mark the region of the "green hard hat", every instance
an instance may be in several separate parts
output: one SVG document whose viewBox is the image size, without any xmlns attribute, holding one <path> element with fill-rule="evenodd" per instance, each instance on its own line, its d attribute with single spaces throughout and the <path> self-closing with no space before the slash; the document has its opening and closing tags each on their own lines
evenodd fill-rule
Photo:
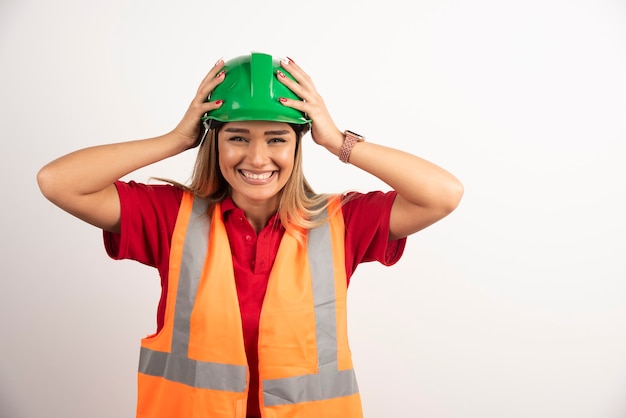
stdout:
<svg viewBox="0 0 626 418">
<path fill-rule="evenodd" d="M 306 124 L 311 122 L 299 111 L 281 104 L 278 99 L 282 97 L 297 100 L 302 100 L 276 78 L 276 72 L 279 70 L 292 80 L 295 79 L 280 65 L 280 61 L 267 54 L 252 52 L 251 54 L 237 57 L 227 61 L 223 68 L 226 72 L 225 80 L 215 88 L 210 97 L 212 101 L 222 99 L 224 102 L 221 107 L 206 113 L 201 120 L 205 122 L 212 119 L 222 122 L 257 120 L 283 122 L 295 124 Z"/>
</svg>

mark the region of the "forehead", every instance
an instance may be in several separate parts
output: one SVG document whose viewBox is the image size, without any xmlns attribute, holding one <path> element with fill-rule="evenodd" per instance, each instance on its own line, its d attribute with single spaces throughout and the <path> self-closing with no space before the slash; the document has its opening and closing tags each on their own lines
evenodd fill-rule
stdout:
<svg viewBox="0 0 626 418">
<path fill-rule="evenodd" d="M 229 132 L 246 132 L 258 134 L 286 134 L 295 133 L 289 124 L 283 122 L 263 121 L 239 121 L 237 122 L 230 122 L 226 123 L 222 126 L 221 131 Z"/>
</svg>

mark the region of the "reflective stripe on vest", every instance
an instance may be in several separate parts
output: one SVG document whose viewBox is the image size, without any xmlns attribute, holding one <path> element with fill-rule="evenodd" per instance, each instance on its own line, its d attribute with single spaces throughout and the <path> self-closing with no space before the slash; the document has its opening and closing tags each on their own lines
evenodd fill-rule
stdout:
<svg viewBox="0 0 626 418">
<path fill-rule="evenodd" d="M 140 352 L 139 373 L 160 377 L 192 387 L 199 388 L 237 392 L 244 392 L 247 386 L 246 381 L 247 370 L 245 366 L 230 365 L 210 362 L 203 362 L 188 358 L 188 350 L 190 334 L 190 320 L 196 293 L 201 277 L 209 241 L 210 221 L 207 215 L 208 203 L 205 199 L 195 198 L 186 232 L 183 251 L 175 305 L 174 326 L 174 332 L 170 353 L 159 352 L 142 347 Z"/>
<path fill-rule="evenodd" d="M 309 230 L 307 248 L 313 284 L 313 293 L 315 314 L 316 340 L 319 369 L 317 374 L 304 375 L 281 379 L 263 380 L 264 402 L 265 406 L 273 406 L 329 399 L 359 393 L 354 370 L 338 370 L 335 294 L 332 247 L 330 243 L 330 227 L 327 222 L 319 227 Z M 324 212 L 321 216 L 327 216 Z"/>
<path fill-rule="evenodd" d="M 195 413 L 205 416 L 236 417 L 244 416 L 249 376 L 243 343 L 243 336 L 230 250 L 219 204 L 215 205 L 212 215 L 207 216 L 208 202 L 185 192 L 172 240 L 170 275 L 164 326 L 159 333 L 143 340 L 140 356 L 138 417 L 167 417 Z M 361 417 L 360 398 L 347 342 L 346 321 L 346 291 L 343 249 L 343 219 L 340 211 L 319 227 L 307 231 L 306 247 L 299 245 L 293 236 L 285 234 L 273 266 L 261 315 L 259 343 L 259 367 L 261 394 L 261 410 L 264 417 L 302 416 Z M 286 306 L 292 311 L 283 311 Z"/>
</svg>

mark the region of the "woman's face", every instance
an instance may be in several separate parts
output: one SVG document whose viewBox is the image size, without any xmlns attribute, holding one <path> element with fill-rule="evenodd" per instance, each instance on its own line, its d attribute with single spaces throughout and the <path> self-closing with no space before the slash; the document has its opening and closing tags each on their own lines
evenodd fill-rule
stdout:
<svg viewBox="0 0 626 418">
<path fill-rule="evenodd" d="M 286 123 L 262 121 L 226 122 L 221 128 L 218 135 L 219 165 L 222 175 L 231 187 L 233 201 L 243 209 L 248 205 L 270 204 L 275 211 L 278 205 L 278 194 L 286 184 L 293 170 L 297 137 L 293 129 Z"/>
</svg>

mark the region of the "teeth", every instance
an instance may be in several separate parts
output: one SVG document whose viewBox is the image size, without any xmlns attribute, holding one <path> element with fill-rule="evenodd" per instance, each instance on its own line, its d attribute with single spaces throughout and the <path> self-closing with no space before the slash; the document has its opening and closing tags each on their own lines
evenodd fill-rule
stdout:
<svg viewBox="0 0 626 418">
<path fill-rule="evenodd" d="M 256 180 L 263 180 L 267 179 L 271 176 L 272 172 L 269 172 L 258 174 L 242 170 L 242 173 L 245 177 Z"/>
</svg>

